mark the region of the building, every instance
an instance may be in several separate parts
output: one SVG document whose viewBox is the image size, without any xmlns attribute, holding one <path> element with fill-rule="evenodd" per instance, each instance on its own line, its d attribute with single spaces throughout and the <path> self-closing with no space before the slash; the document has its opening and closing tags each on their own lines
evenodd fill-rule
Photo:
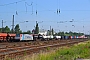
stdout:
<svg viewBox="0 0 90 60">
<path fill-rule="evenodd" d="M 40 30 L 38 34 L 45 35 L 46 37 L 47 33 L 47 30 L 41 29 L 43 30 Z"/>
</svg>

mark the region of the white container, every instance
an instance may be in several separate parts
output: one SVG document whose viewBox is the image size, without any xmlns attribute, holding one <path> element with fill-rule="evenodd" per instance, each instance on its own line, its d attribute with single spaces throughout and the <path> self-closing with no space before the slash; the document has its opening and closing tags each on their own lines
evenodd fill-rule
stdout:
<svg viewBox="0 0 90 60">
<path fill-rule="evenodd" d="M 21 34 L 20 39 L 20 41 L 27 40 L 33 40 L 33 36 L 29 34 Z"/>
<path fill-rule="evenodd" d="M 62 37 L 60 36 L 55 36 L 56 39 L 60 39 Z"/>
</svg>

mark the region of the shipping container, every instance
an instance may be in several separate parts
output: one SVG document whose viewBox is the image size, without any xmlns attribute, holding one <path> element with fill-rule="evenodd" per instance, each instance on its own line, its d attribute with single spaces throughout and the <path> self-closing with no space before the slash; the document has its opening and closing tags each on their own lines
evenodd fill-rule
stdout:
<svg viewBox="0 0 90 60">
<path fill-rule="evenodd" d="M 69 39 L 72 39 L 72 36 L 69 36 Z"/>
<path fill-rule="evenodd" d="M 61 39 L 61 36 L 54 36 L 54 39 L 59 40 L 57 39 Z"/>
<path fill-rule="evenodd" d="M 63 36 L 61 36 L 61 39 L 64 40 L 66 38 Z"/>
<path fill-rule="evenodd" d="M 71 36 L 72 39 L 74 39 L 74 36 Z"/>
<path fill-rule="evenodd" d="M 76 36 L 74 36 L 74 39 L 76 39 Z"/>
<path fill-rule="evenodd" d="M 76 36 L 76 39 L 78 39 L 78 36 Z"/>
<path fill-rule="evenodd" d="M 69 36 L 65 36 L 65 39 L 69 39 Z"/>
</svg>

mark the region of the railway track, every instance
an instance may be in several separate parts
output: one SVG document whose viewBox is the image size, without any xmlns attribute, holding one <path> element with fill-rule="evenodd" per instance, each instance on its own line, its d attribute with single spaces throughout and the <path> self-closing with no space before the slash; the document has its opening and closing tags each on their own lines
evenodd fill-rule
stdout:
<svg viewBox="0 0 90 60">
<path fill-rule="evenodd" d="M 5 60 L 6 58 L 6 56 L 12 59 L 13 59 L 19 56 L 24 56 L 25 54 L 29 55 L 27 54 L 35 53 L 39 52 L 39 51 L 44 49 L 48 47 L 52 47 L 63 46 L 77 43 L 82 42 L 87 40 L 71 40 L 73 41 L 68 40 L 65 42 L 66 41 L 61 41 L 56 44 L 52 44 L 40 45 L 29 45 L 25 46 L 11 47 L 6 47 L 8 48 L 4 47 L 0 48 L 0 60 Z"/>
</svg>

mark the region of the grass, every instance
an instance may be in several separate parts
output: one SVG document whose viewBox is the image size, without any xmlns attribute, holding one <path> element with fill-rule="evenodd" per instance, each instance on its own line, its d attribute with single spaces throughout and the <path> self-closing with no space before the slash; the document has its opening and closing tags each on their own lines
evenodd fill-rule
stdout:
<svg viewBox="0 0 90 60">
<path fill-rule="evenodd" d="M 38 54 L 37 59 L 33 59 L 36 60 L 76 60 L 78 58 L 87 59 L 85 58 L 89 59 L 90 57 L 90 41 L 87 42 L 78 44 L 79 45 L 76 45 L 68 47 L 64 47 L 60 48 L 57 50 L 53 50 L 50 52 L 46 53 L 40 52 L 42 53 Z M 49 47 L 49 49 L 50 49 L 50 48 Z"/>
</svg>

